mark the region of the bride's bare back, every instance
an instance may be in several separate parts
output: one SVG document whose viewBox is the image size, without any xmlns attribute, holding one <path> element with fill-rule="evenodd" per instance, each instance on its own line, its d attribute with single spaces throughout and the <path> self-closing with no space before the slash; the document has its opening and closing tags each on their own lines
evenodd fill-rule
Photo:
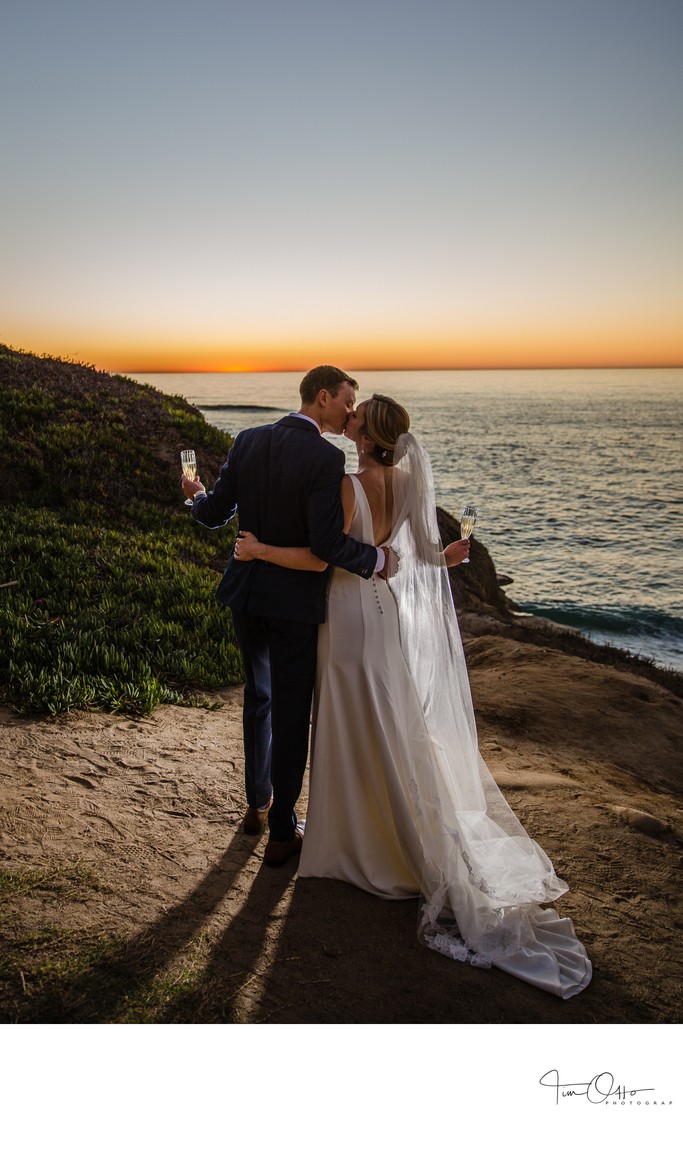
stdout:
<svg viewBox="0 0 683 1150">
<path fill-rule="evenodd" d="M 370 508 L 373 527 L 373 539 L 376 546 L 382 546 L 390 536 L 393 523 L 393 497 L 392 468 L 379 464 L 359 469 L 356 475 L 362 486 Z M 346 475 L 342 482 L 342 502 L 344 510 L 344 529 L 348 533 L 355 505 L 355 496 L 350 478 Z"/>
</svg>

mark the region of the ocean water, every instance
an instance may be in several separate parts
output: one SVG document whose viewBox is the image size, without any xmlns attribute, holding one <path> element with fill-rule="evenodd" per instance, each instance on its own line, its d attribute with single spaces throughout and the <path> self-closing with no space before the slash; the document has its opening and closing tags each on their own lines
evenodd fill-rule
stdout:
<svg viewBox="0 0 683 1150">
<path fill-rule="evenodd" d="M 683 671 L 683 369 L 597 369 L 554 371 L 426 371 L 357 373 L 360 400 L 376 391 L 393 396 L 409 409 L 412 429 L 431 454 L 438 504 L 457 517 L 464 503 L 475 503 L 479 512 L 475 533 L 490 551 L 498 571 L 514 579 L 507 591 L 522 610 L 574 626 L 597 641 L 621 647 Z M 210 422 L 234 435 L 244 427 L 270 422 L 297 408 L 300 373 L 137 374 L 166 393 L 181 394 L 200 408 Z M 353 444 L 334 438 L 346 451 L 349 470 L 356 466 Z"/>
</svg>

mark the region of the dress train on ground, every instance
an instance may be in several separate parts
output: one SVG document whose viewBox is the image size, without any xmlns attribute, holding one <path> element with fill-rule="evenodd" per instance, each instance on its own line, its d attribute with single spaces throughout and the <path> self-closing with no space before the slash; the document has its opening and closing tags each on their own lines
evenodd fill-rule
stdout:
<svg viewBox="0 0 683 1150">
<path fill-rule="evenodd" d="M 446 571 L 441 561 L 436 519 L 423 530 L 423 518 L 432 494 L 428 460 L 411 435 L 401 438 L 410 442 L 403 469 L 398 469 L 396 491 L 402 496 L 390 542 L 400 557 L 396 578 L 363 580 L 336 568 L 330 580 L 327 623 L 320 626 L 308 813 L 298 875 L 340 879 L 380 897 L 395 899 L 420 896 L 418 933 L 424 944 L 449 957 L 481 966 L 495 966 L 550 993 L 567 999 L 584 988 L 591 979 L 591 964 L 570 920 L 543 906 L 568 891 L 546 854 L 528 835 L 502 795 L 478 751 L 475 723 L 463 653 Z M 365 542 L 373 541 L 370 510 L 360 481 L 353 476 L 356 504 L 350 534 Z"/>
</svg>

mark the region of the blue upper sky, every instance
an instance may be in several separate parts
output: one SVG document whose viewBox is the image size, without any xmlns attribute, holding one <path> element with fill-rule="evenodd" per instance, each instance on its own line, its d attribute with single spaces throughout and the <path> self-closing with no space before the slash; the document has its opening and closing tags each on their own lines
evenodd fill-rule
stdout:
<svg viewBox="0 0 683 1150">
<path fill-rule="evenodd" d="M 64 354 L 123 369 L 305 366 L 324 357 L 353 367 L 683 362 L 683 5 L 673 0 L 291 0 L 165 0 L 4 0 L 0 27 L 4 47 L 0 86 L 1 189 L 0 339 L 19 347 Z"/>
</svg>

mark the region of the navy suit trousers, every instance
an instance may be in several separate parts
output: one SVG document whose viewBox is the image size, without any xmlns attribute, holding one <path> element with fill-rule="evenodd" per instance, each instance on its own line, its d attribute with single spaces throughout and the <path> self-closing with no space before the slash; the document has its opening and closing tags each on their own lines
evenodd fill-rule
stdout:
<svg viewBox="0 0 683 1150">
<path fill-rule="evenodd" d="M 271 838 L 275 841 L 290 841 L 297 823 L 295 805 L 300 795 L 308 754 L 311 709 L 316 670 L 317 624 L 265 617 L 232 609 L 234 630 L 241 651 L 245 676 L 243 719 L 247 802 L 250 807 L 264 807 L 273 793 L 274 797 L 268 818 Z"/>
</svg>

